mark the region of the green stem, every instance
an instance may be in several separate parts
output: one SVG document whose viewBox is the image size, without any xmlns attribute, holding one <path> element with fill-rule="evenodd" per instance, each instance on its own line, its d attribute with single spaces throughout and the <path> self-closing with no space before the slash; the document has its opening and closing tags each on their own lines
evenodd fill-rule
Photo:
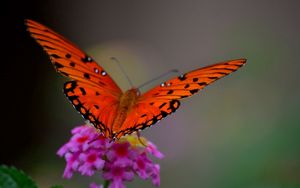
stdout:
<svg viewBox="0 0 300 188">
<path fill-rule="evenodd" d="M 110 181 L 106 180 L 105 180 L 103 188 L 108 188 L 108 187 L 110 183 Z"/>
</svg>

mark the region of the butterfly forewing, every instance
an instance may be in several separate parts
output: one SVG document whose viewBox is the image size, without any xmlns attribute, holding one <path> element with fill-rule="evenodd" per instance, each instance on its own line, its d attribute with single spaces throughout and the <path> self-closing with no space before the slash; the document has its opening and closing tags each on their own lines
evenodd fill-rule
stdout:
<svg viewBox="0 0 300 188">
<path fill-rule="evenodd" d="M 117 109 L 115 104 L 118 104 L 122 91 L 109 75 L 105 71 L 102 67 L 98 65 L 95 61 L 71 42 L 55 32 L 43 25 L 31 20 L 27 20 L 25 22 L 32 37 L 40 44 L 50 57 L 52 63 L 57 71 L 63 75 L 75 80 L 74 81 L 66 82 L 64 86 L 64 91 L 66 95 L 78 112 L 82 114 L 84 118 L 90 121 L 97 128 L 107 136 L 111 134 L 111 125 Z"/>
<path fill-rule="evenodd" d="M 148 127 L 154 124 L 158 121 L 176 111 L 180 104 L 179 100 L 183 98 L 188 97 L 196 93 L 202 89 L 206 86 L 219 79 L 235 71 L 245 64 L 246 60 L 244 59 L 239 59 L 220 63 L 209 66 L 192 71 L 169 80 L 155 87 L 141 96 L 133 109 L 129 114 L 127 118 L 122 127 L 122 131 L 120 133 L 117 137 L 123 136 L 123 133 L 128 134 L 134 131 Z"/>
<path fill-rule="evenodd" d="M 147 92 L 141 96 L 140 101 L 147 101 L 152 102 L 159 99 L 162 100 L 166 99 L 167 100 L 179 99 L 187 97 L 193 95 L 206 86 L 219 79 L 235 71 L 241 67 L 247 61 L 244 59 L 239 59 L 237 60 L 233 60 L 212 65 L 203 68 L 197 69 L 169 80 L 154 88 Z"/>
<path fill-rule="evenodd" d="M 47 53 L 50 57 L 52 63 L 57 71 L 63 75 L 74 79 L 83 82 L 93 85 L 97 85 L 108 90 L 111 94 L 116 95 L 120 95 L 121 90 L 118 86 L 102 67 L 97 64 L 93 59 L 77 47 L 74 44 L 55 32 L 48 28 L 34 21 L 30 20 L 26 20 L 26 24 L 31 35 L 43 48 Z"/>
<path fill-rule="evenodd" d="M 119 103 L 119 99 L 101 88 L 92 86 L 92 85 L 76 81 L 69 81 L 64 84 L 64 93 L 74 106 L 77 111 L 86 119 L 90 121 L 91 123 L 108 137 L 111 133 L 111 126 L 117 111 L 117 108 Z"/>
</svg>

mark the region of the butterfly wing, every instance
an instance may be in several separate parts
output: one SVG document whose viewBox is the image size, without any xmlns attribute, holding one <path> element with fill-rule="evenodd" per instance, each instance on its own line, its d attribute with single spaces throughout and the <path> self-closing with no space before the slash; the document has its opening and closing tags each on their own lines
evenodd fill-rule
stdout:
<svg viewBox="0 0 300 188">
<path fill-rule="evenodd" d="M 119 102 L 119 98 L 113 96 L 108 92 L 104 89 L 100 87 L 96 87 L 90 84 L 78 81 L 69 81 L 64 84 L 64 92 L 67 97 L 71 102 L 76 110 L 81 113 L 84 118 L 88 120 L 108 138 L 112 133 L 112 124 L 114 119 L 117 112 Z"/>
<path fill-rule="evenodd" d="M 74 44 L 66 39 L 62 36 L 43 25 L 31 20 L 26 20 L 25 23 L 31 35 L 43 48 L 49 56 L 57 72 L 61 73 L 63 75 L 76 80 L 96 86 L 101 87 L 107 89 L 111 93 L 117 95 L 121 94 L 121 90 L 118 86 L 102 67 L 97 64 L 93 59 L 81 50 Z"/>
<path fill-rule="evenodd" d="M 130 112 L 127 117 L 127 118 L 122 126 L 120 131 L 116 137 L 118 138 L 125 134 L 130 134 L 131 132 L 146 128 L 154 124 L 158 121 L 176 111 L 180 104 L 179 100 L 190 96 L 196 93 L 202 89 L 206 86 L 219 79 L 237 70 L 246 63 L 246 59 L 237 59 L 216 64 L 202 68 L 198 69 L 192 71 L 169 80 L 155 87 L 144 94 L 139 98 L 136 104 Z"/>
<path fill-rule="evenodd" d="M 93 59 L 69 41 L 62 36 L 47 27 L 32 20 L 26 20 L 25 23 L 31 35 L 43 48 L 50 57 L 52 63 L 57 71 L 63 75 L 75 80 L 65 83 L 64 88 L 64 92 L 76 109 L 97 128 L 104 132 L 109 131 L 111 122 L 114 116 L 116 109 L 113 104 L 118 103 L 119 98 L 122 93 L 121 89 L 118 86 L 102 67 L 97 64 Z"/>
</svg>

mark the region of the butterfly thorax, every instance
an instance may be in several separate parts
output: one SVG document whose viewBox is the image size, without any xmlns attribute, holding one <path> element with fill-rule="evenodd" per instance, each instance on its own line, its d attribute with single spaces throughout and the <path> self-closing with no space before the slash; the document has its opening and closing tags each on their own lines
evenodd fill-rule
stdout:
<svg viewBox="0 0 300 188">
<path fill-rule="evenodd" d="M 117 110 L 116 116 L 111 127 L 112 135 L 109 136 L 113 137 L 119 131 L 127 116 L 134 106 L 135 105 L 139 95 L 139 90 L 135 88 L 132 88 L 121 95 L 119 100 L 119 104 Z"/>
</svg>

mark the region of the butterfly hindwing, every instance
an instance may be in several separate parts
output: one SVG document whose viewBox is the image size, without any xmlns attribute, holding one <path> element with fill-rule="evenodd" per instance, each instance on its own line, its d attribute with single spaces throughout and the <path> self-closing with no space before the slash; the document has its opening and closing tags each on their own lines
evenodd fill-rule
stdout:
<svg viewBox="0 0 300 188">
<path fill-rule="evenodd" d="M 69 81 L 64 84 L 64 92 L 67 97 L 74 106 L 77 111 L 86 119 L 90 121 L 93 125 L 107 136 L 111 133 L 111 129 L 110 125 L 111 125 L 113 121 L 117 111 L 118 102 L 118 98 L 109 94 L 105 91 L 96 87 L 92 86 L 88 84 L 76 81 Z"/>
<path fill-rule="evenodd" d="M 128 115 L 122 126 L 120 130 L 116 135 L 117 139 L 126 134 L 130 134 L 133 132 L 141 130 L 151 126 L 152 125 L 158 122 L 168 115 L 174 112 L 179 108 L 180 104 L 181 103 L 177 100 L 170 100 L 172 101 L 162 102 L 157 101 L 155 105 L 151 103 L 138 103 L 131 111 Z"/>
</svg>

